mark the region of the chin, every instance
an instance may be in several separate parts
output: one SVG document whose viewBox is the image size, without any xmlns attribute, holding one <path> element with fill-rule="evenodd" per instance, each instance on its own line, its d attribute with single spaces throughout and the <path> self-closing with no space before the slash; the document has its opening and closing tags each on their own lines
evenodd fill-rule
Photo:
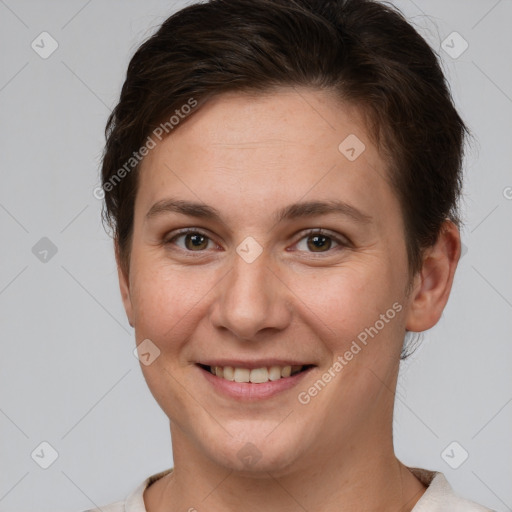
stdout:
<svg viewBox="0 0 512 512">
<path fill-rule="evenodd" d="M 268 429 L 260 429 L 252 435 L 249 433 L 252 429 L 241 430 L 239 435 L 230 436 L 224 432 L 221 440 L 218 436 L 212 436 L 212 441 L 203 447 L 215 464 L 223 467 L 227 470 L 236 472 L 241 476 L 268 478 L 270 472 L 274 477 L 290 473 L 292 466 L 295 471 L 305 453 L 304 440 L 298 432 L 293 433 L 287 430 L 277 433 L 277 430 L 267 435 Z"/>
</svg>

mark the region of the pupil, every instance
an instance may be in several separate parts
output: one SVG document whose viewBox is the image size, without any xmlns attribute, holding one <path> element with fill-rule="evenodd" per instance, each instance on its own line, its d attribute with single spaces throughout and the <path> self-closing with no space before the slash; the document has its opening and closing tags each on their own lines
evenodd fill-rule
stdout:
<svg viewBox="0 0 512 512">
<path fill-rule="evenodd" d="M 193 247 L 197 248 L 202 246 L 204 243 L 205 237 L 202 235 L 197 233 L 195 234 L 188 235 L 189 239 L 192 243 Z"/>
<path fill-rule="evenodd" d="M 330 244 L 326 244 L 326 240 L 328 240 L 328 237 L 321 235 L 315 235 L 310 238 L 313 240 L 313 245 L 309 247 L 315 249 L 321 248 L 320 249 L 325 247 L 325 246 Z M 318 246 L 317 243 L 320 242 Z"/>
</svg>

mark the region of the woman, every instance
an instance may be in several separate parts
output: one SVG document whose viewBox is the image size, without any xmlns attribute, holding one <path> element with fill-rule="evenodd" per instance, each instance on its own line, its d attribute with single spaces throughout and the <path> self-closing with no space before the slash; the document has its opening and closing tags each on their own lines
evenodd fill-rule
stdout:
<svg viewBox="0 0 512 512">
<path fill-rule="evenodd" d="M 456 111 L 435 54 L 398 11 L 373 1 L 351 0 L 215 0 L 185 8 L 169 18 L 132 58 L 119 102 L 109 119 L 102 173 L 106 217 L 113 229 L 122 300 L 135 334 L 140 365 L 151 392 L 170 421 L 174 468 L 149 477 L 125 500 L 101 508 L 105 511 L 148 512 L 254 510 L 483 511 L 488 509 L 457 496 L 441 473 L 404 466 L 394 454 L 392 432 L 393 405 L 400 359 L 407 356 L 407 333 L 427 330 L 437 323 L 447 302 L 460 254 L 457 202 L 461 187 L 461 167 L 466 127 Z"/>
</svg>

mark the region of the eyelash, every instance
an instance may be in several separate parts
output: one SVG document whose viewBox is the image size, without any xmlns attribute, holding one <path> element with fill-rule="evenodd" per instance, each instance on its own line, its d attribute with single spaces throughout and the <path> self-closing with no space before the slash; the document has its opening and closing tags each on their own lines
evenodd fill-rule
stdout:
<svg viewBox="0 0 512 512">
<path fill-rule="evenodd" d="M 324 236 L 335 242 L 338 245 L 323 252 L 321 251 L 317 253 L 306 251 L 313 255 L 329 254 L 334 251 L 349 247 L 351 243 L 347 240 L 339 237 L 321 228 L 316 228 L 314 229 L 310 229 L 303 233 L 301 237 L 294 245 L 296 245 L 301 241 L 311 236 L 318 235 Z M 164 245 L 170 245 L 183 235 L 192 234 L 198 234 L 205 237 L 209 240 L 215 243 L 208 234 L 201 230 L 196 228 L 186 228 L 181 230 L 180 230 L 170 238 L 164 241 Z M 181 250 L 191 254 L 198 253 L 196 256 L 201 256 L 201 254 L 207 250 L 193 251 L 179 247 Z"/>
</svg>

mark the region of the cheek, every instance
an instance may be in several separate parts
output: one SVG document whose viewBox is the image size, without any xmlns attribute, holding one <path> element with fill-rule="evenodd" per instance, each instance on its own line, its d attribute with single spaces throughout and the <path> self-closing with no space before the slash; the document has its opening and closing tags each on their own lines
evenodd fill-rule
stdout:
<svg viewBox="0 0 512 512">
<path fill-rule="evenodd" d="M 139 265 L 134 268 L 134 279 L 132 293 L 132 301 L 135 317 L 135 327 L 138 337 L 151 339 L 162 348 L 168 349 L 179 345 L 179 340 L 186 338 L 188 331 L 198 315 L 203 314 L 202 307 L 205 303 L 204 298 L 208 291 L 213 285 L 206 273 L 201 274 L 201 278 L 195 273 L 189 269 L 178 270 L 171 268 L 168 264 L 141 260 Z"/>
<path fill-rule="evenodd" d="M 344 340 L 351 339 L 367 327 L 374 324 L 381 314 L 385 313 L 395 301 L 399 301 L 403 298 L 398 292 L 399 288 L 394 280 L 393 272 L 382 262 L 386 261 L 377 254 L 362 261 L 338 268 L 333 272 L 326 273 L 324 277 L 316 277 L 312 279 L 296 279 L 293 286 L 295 292 L 314 313 L 318 319 L 316 323 L 322 323 L 333 339 Z"/>
<path fill-rule="evenodd" d="M 207 279 L 191 278 L 191 271 L 171 269 L 168 263 L 157 262 L 148 257 L 140 257 L 133 267 L 132 302 L 135 315 L 135 329 L 137 344 L 148 338 L 157 346 L 160 352 L 151 364 L 141 366 L 144 377 L 153 396 L 164 412 L 177 423 L 184 426 L 194 421 L 195 408 L 182 407 L 190 398 L 187 389 L 193 385 L 186 380 L 186 376 L 183 372 L 189 365 L 188 341 L 193 335 L 200 317 L 205 315 L 203 298 L 211 287 Z"/>
</svg>

